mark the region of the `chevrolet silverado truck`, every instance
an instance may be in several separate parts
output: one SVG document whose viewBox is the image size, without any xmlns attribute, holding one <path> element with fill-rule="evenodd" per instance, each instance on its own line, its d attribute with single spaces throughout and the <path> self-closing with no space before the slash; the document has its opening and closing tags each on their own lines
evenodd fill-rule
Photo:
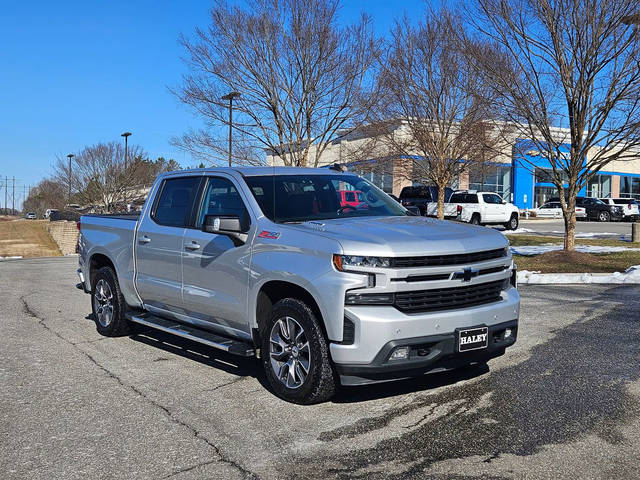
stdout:
<svg viewBox="0 0 640 480">
<path fill-rule="evenodd" d="M 493 192 L 480 192 L 473 190 L 466 191 L 457 191 L 452 194 L 444 206 L 444 216 L 448 219 L 452 219 L 477 225 L 502 225 L 508 230 L 516 230 L 519 225 L 519 209 L 514 205 L 505 201 L 497 194 Z M 437 202 L 427 204 L 427 216 L 436 216 L 437 212 Z"/>
<path fill-rule="evenodd" d="M 189 170 L 165 173 L 156 178 L 140 216 L 83 215 L 80 225 L 78 287 L 91 295 L 92 312 L 99 333 L 106 336 L 129 335 L 134 326 L 157 329 L 244 357 L 258 356 L 273 392 L 287 401 L 306 404 L 329 400 L 339 385 L 362 385 L 480 364 L 503 354 L 516 341 L 519 311 L 516 271 L 505 237 L 499 232 L 475 226 L 414 216 L 377 187 L 353 174 L 326 169 L 252 167 Z M 341 205 L 339 191 L 362 191 L 363 203 L 356 206 Z"/>
</svg>

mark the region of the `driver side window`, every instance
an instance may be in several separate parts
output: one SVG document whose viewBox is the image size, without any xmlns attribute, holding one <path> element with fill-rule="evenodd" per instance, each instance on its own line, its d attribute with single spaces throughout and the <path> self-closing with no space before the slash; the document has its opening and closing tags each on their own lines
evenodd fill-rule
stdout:
<svg viewBox="0 0 640 480">
<path fill-rule="evenodd" d="M 206 215 L 217 215 L 221 216 L 228 215 L 236 215 L 242 219 L 244 217 L 248 215 L 246 208 L 242 199 L 234 184 L 228 179 L 217 177 L 209 177 L 205 191 L 202 205 L 198 219 L 197 227 L 200 228 Z"/>
</svg>

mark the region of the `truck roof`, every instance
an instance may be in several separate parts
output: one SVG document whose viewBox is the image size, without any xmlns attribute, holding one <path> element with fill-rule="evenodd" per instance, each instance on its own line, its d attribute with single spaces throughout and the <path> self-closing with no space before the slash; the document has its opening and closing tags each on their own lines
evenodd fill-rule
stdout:
<svg viewBox="0 0 640 480">
<path fill-rule="evenodd" d="M 310 175 L 325 175 L 330 174 L 351 173 L 349 172 L 339 172 L 330 168 L 285 167 L 281 166 L 275 167 L 265 167 L 248 166 L 244 167 L 217 167 L 171 171 L 163 175 L 174 175 L 186 173 L 195 173 L 202 172 L 203 174 L 221 172 L 237 172 L 244 176 L 258 176 L 281 175 L 297 175 L 301 174 Z"/>
</svg>

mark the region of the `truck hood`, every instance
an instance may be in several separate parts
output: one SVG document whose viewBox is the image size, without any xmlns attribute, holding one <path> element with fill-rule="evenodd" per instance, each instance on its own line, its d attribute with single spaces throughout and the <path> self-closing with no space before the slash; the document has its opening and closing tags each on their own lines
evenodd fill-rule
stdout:
<svg viewBox="0 0 640 480">
<path fill-rule="evenodd" d="M 499 232 L 493 229 L 450 221 L 443 221 L 424 217 L 398 216 L 396 217 L 372 217 L 335 219 L 309 222 L 290 226 L 296 229 L 313 230 L 324 236 L 335 240 L 341 244 L 346 255 L 408 256 L 417 256 L 447 253 L 464 253 L 508 247 L 507 239 Z"/>
</svg>

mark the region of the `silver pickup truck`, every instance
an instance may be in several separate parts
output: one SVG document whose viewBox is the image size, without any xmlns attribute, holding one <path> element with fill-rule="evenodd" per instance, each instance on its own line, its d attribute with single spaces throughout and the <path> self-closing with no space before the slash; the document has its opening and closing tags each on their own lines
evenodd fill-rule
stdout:
<svg viewBox="0 0 640 480">
<path fill-rule="evenodd" d="M 515 268 L 504 235 L 486 228 L 414 216 L 374 185 L 353 174 L 325 169 L 252 167 L 189 170 L 166 173 L 157 178 L 139 217 L 90 215 L 81 217 L 79 287 L 91 294 L 93 314 L 98 331 L 106 336 L 127 335 L 136 323 L 174 334 L 238 355 L 259 357 L 274 393 L 295 403 L 314 403 L 332 398 L 338 384 L 357 385 L 396 379 L 483 363 L 504 353 L 516 340 L 519 310 Z M 358 202 L 347 202 L 341 191 L 363 192 Z"/>
</svg>

